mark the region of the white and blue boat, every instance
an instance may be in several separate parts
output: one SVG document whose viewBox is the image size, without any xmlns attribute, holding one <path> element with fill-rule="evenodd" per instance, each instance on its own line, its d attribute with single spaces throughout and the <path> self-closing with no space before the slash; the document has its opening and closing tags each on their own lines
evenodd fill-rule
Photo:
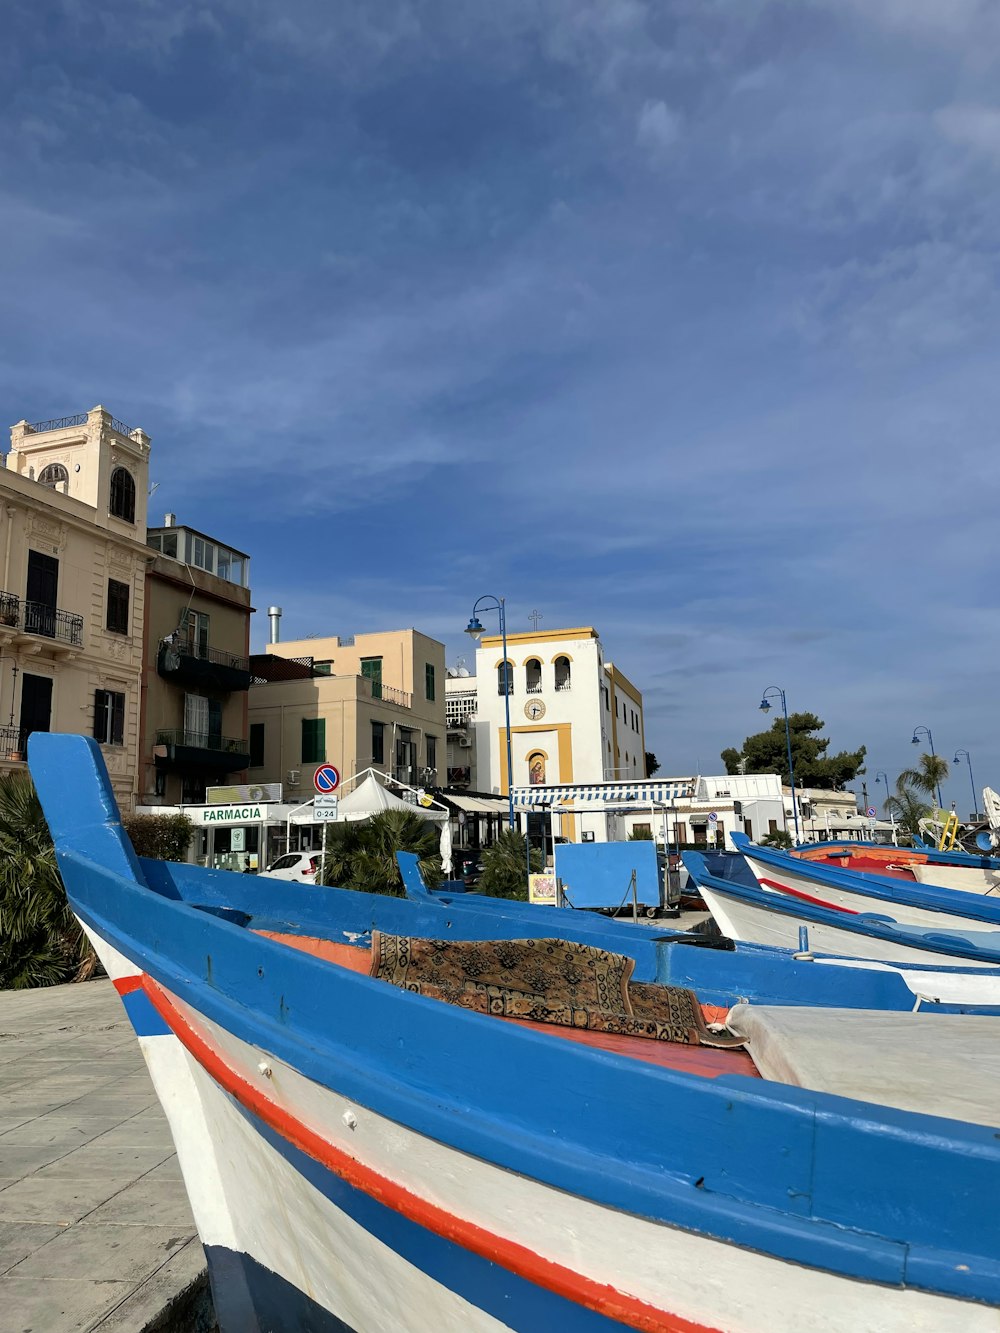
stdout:
<svg viewBox="0 0 1000 1333">
<path fill-rule="evenodd" d="M 98 746 L 87 738 L 34 734 L 28 754 L 70 899 L 125 1003 L 171 1126 L 209 1265 L 222 1332 L 476 1333 L 629 1329 L 675 1333 L 795 1333 L 817 1327 L 828 1333 L 995 1333 L 1000 1317 L 1000 1154 L 995 1095 L 1000 1073 L 1000 1020 L 990 1017 L 738 1005 L 728 1020 L 747 1051 L 562 1028 L 473 1011 L 373 976 L 375 948 L 341 943 L 340 890 L 315 895 L 329 919 L 324 935 L 301 923 L 284 884 L 137 859 L 124 836 Z"/>
</svg>

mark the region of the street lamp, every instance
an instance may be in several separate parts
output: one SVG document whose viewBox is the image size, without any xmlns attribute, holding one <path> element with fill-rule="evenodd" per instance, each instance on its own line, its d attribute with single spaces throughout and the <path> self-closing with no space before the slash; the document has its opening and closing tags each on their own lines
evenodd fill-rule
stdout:
<svg viewBox="0 0 1000 1333">
<path fill-rule="evenodd" d="M 512 831 L 515 827 L 512 764 L 512 746 L 510 712 L 510 695 L 512 684 L 507 648 L 505 608 L 504 599 L 489 595 L 485 595 L 476 601 L 466 631 L 477 642 L 484 633 L 484 628 L 477 615 L 480 610 L 497 610 L 502 642 L 507 771 L 508 783 L 509 827 Z"/>
<path fill-rule="evenodd" d="M 768 696 L 773 694 L 780 697 L 784 718 L 793 812 L 796 837 L 796 844 L 800 839 L 800 835 L 793 766 L 789 724 L 785 692 L 779 687 L 768 687 L 763 693 L 759 707 L 765 714 L 770 711 L 771 705 L 768 700 Z"/>
<path fill-rule="evenodd" d="M 953 762 L 958 763 L 963 755 L 968 764 L 973 794 L 973 819 L 978 819 L 978 806 L 977 789 L 974 780 L 971 762 L 971 757 L 968 751 L 964 749 L 960 749 L 955 752 Z"/>
<path fill-rule="evenodd" d="M 919 733 L 924 732 L 927 737 L 932 758 L 935 757 L 935 753 L 932 734 L 929 728 L 924 726 L 919 726 L 914 728 L 911 744 L 919 744 Z M 936 786 L 938 805 L 939 809 L 943 809 L 943 800 L 939 781 Z"/>
</svg>

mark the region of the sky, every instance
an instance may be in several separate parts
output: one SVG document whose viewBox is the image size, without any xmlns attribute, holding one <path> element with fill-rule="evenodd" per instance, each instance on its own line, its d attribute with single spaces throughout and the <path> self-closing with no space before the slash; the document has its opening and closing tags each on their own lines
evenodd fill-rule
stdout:
<svg viewBox="0 0 1000 1333">
<path fill-rule="evenodd" d="M 5 0 L 0 23 L 0 399 L 12 424 L 104 406 L 153 437 L 151 521 L 165 511 L 251 553 L 256 646 L 266 641 L 266 606 L 283 605 L 283 638 L 415 626 L 473 661 L 462 630 L 480 593 L 505 597 L 510 630 L 594 624 L 609 657 L 644 691 L 647 743 L 668 775 L 720 771 L 719 751 L 760 728 L 762 689 L 784 687 L 790 709 L 817 712 L 835 751 L 868 745 L 869 784 L 914 762 L 913 728 L 930 726 L 938 754 L 970 750 L 977 784 L 1000 784 L 995 688 L 1000 638 L 995 576 L 1000 402 L 1000 5 L 975 0 L 507 0 L 501 5 L 441 0 Z M 969 771 L 961 765 L 944 795 L 971 809 Z"/>
</svg>

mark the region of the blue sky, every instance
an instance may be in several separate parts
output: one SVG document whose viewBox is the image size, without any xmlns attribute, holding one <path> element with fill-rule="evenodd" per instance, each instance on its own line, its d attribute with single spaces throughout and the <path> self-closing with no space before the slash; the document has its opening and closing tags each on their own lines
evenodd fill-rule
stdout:
<svg viewBox="0 0 1000 1333">
<path fill-rule="evenodd" d="M 547 627 L 594 623 L 611 655 L 645 692 L 648 743 L 669 773 L 719 770 L 719 750 L 758 728 L 760 690 L 774 683 L 825 719 L 834 750 L 868 744 L 871 776 L 912 763 L 911 728 L 930 724 L 939 753 L 971 749 L 979 783 L 1000 781 L 995 692 L 1000 633 L 996 583 L 1000 151 L 1000 7 L 988 0 L 506 0 L 502 6 L 439 0 L 282 0 L 7 0 L 0 23 L 0 398 L 12 423 L 104 405 L 153 436 L 154 516 L 165 510 L 251 552 L 259 644 L 268 602 L 283 604 L 285 637 L 414 625 L 465 652 L 461 630 L 479 593 L 505 594 L 513 629 L 537 606 Z M 966 770 L 945 792 L 969 806 Z"/>
</svg>

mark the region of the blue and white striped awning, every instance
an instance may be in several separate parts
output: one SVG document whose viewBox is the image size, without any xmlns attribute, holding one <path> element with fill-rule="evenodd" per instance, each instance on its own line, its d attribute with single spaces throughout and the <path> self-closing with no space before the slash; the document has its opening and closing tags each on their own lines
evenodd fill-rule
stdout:
<svg viewBox="0 0 1000 1333">
<path fill-rule="evenodd" d="M 514 803 L 517 808 L 571 803 L 575 806 L 587 805 L 602 808 L 613 805 L 619 807 L 648 807 L 652 805 L 671 805 L 676 801 L 690 798 L 693 794 L 695 780 L 675 780 L 664 782 L 645 780 L 634 783 L 625 783 L 538 785 L 514 788 Z"/>
</svg>

